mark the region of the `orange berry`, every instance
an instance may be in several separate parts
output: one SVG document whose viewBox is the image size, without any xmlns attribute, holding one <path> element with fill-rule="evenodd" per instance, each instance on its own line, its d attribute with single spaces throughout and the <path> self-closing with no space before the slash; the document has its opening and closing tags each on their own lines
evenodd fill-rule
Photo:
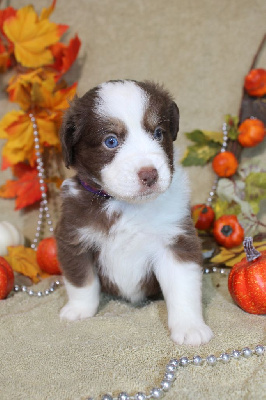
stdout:
<svg viewBox="0 0 266 400">
<path fill-rule="evenodd" d="M 218 176 L 223 177 L 229 177 L 233 175 L 234 175 L 237 170 L 238 166 L 238 162 L 235 156 L 232 152 L 227 151 L 219 153 L 215 156 L 212 162 L 212 165 L 213 169 Z"/>
<path fill-rule="evenodd" d="M 263 122 L 257 119 L 247 119 L 243 122 L 242 122 L 238 129 L 239 133 L 238 138 L 239 143 L 244 147 L 251 147 L 255 146 L 261 142 L 262 142 L 265 136 L 265 126 Z"/>
</svg>

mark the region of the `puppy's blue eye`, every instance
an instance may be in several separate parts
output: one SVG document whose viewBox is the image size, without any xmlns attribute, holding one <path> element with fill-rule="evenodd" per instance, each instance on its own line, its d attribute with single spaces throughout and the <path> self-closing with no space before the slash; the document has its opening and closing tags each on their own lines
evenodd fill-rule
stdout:
<svg viewBox="0 0 266 400">
<path fill-rule="evenodd" d="M 118 139 L 114 136 L 109 136 L 104 140 L 104 145 L 105 143 L 106 147 L 110 148 L 114 148 L 118 146 Z"/>
<path fill-rule="evenodd" d="M 159 127 L 157 127 L 154 132 L 153 137 L 156 140 L 160 142 L 161 140 L 162 142 L 163 136 L 163 130 Z"/>
</svg>

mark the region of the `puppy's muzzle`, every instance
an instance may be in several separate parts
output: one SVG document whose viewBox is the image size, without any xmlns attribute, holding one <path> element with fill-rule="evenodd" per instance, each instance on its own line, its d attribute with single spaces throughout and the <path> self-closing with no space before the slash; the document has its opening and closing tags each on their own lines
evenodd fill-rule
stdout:
<svg viewBox="0 0 266 400">
<path fill-rule="evenodd" d="M 157 169 L 150 167 L 146 167 L 139 170 L 138 175 L 140 181 L 143 186 L 150 187 L 154 186 L 158 180 L 158 173 Z"/>
</svg>

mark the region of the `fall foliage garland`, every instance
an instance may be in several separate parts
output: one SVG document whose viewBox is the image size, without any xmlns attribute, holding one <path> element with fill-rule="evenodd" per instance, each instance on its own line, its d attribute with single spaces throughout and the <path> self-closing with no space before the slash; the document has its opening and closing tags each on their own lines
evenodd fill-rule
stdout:
<svg viewBox="0 0 266 400">
<path fill-rule="evenodd" d="M 0 122 L 0 138 L 7 139 L 2 151 L 2 171 L 10 167 L 16 180 L 8 180 L 0 189 L 0 197 L 7 198 L 16 198 L 16 210 L 21 209 L 40 200 L 41 196 L 36 165 L 36 156 L 34 150 L 34 140 L 32 123 L 29 114 L 34 113 L 38 127 L 41 153 L 47 150 L 61 151 L 59 138 L 58 134 L 63 112 L 68 106 L 76 91 L 77 83 L 68 86 L 63 76 L 73 64 L 78 54 L 81 43 L 77 34 L 67 45 L 59 41 L 69 26 L 54 23 L 49 21 L 49 17 L 53 11 L 57 1 L 54 0 L 49 8 L 43 8 L 39 17 L 31 5 L 16 10 L 12 6 L 0 11 L 0 72 L 11 70 L 15 72 L 8 83 L 7 90 L 9 101 L 19 104 L 20 110 L 8 112 Z M 61 182 L 59 177 L 51 180 Z"/>
</svg>

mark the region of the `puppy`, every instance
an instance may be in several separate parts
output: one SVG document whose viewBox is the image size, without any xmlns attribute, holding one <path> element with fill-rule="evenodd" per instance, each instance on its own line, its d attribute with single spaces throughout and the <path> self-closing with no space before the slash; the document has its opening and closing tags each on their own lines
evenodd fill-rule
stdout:
<svg viewBox="0 0 266 400">
<path fill-rule="evenodd" d="M 100 290 L 120 296 L 135 303 L 162 291 L 168 309 L 168 323 L 173 341 L 179 344 L 199 345 L 208 342 L 212 336 L 210 328 L 205 324 L 202 316 L 201 295 L 202 272 L 201 267 L 201 249 L 190 216 L 189 192 L 187 178 L 182 168 L 176 165 L 173 144 L 179 128 L 179 111 L 171 96 L 161 87 L 150 82 L 140 82 L 125 80 L 106 82 L 87 92 L 83 97 L 75 99 L 66 113 L 61 132 L 61 140 L 66 166 L 76 169 L 76 176 L 63 182 L 62 189 L 62 215 L 56 230 L 58 255 L 64 276 L 65 285 L 69 300 L 61 311 L 60 317 L 72 321 L 94 316 L 98 310 Z"/>
</svg>

